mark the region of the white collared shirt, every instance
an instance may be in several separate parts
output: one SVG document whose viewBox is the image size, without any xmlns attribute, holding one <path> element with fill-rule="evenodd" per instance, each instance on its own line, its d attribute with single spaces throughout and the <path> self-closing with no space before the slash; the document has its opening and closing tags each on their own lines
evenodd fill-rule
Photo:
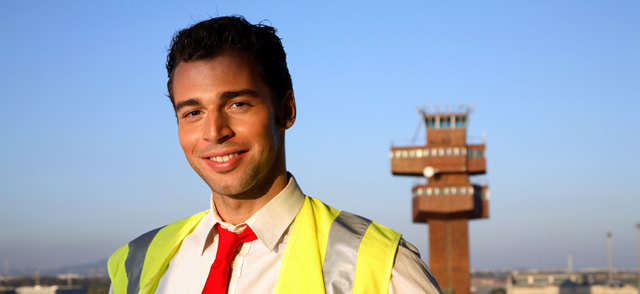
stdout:
<svg viewBox="0 0 640 294">
<path fill-rule="evenodd" d="M 305 197 L 294 178 L 290 176 L 289 184 L 273 199 L 258 211 L 244 223 L 235 226 L 222 221 L 216 211 L 213 201 L 211 201 L 211 208 L 191 234 L 187 236 L 171 260 L 159 283 L 155 293 L 169 293 L 200 294 L 208 277 L 209 270 L 215 258 L 218 240 L 217 231 L 213 228 L 217 222 L 226 229 L 239 234 L 248 224 L 257 235 L 257 240 L 241 244 L 237 250 L 237 254 L 232 262 L 227 293 L 270 293 L 274 292 L 282 258 L 290 235 L 290 226 L 304 202 Z M 441 293 L 435 284 L 435 280 L 428 268 L 420 258 L 418 251 L 414 246 L 402 239 L 398 251 L 392 272 L 389 293 Z"/>
</svg>

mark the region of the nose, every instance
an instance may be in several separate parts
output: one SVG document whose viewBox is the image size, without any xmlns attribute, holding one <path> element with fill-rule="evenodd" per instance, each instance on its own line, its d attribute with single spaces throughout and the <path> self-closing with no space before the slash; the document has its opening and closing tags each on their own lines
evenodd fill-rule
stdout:
<svg viewBox="0 0 640 294">
<path fill-rule="evenodd" d="M 229 120 L 226 114 L 222 112 L 213 111 L 209 111 L 205 121 L 204 132 L 203 136 L 204 140 L 209 141 L 215 143 L 222 143 L 227 140 L 233 136 L 233 132 L 229 124 Z"/>
</svg>

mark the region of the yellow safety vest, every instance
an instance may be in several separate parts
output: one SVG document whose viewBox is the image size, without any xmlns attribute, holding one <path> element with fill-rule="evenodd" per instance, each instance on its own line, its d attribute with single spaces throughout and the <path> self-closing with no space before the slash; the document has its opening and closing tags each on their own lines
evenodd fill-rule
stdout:
<svg viewBox="0 0 640 294">
<path fill-rule="evenodd" d="M 306 197 L 303 206 L 295 218 L 289 241 L 284 254 L 275 288 L 275 293 L 387 293 L 395 257 L 401 234 L 365 218 L 329 207 L 317 199 Z M 196 226 L 207 212 L 205 211 L 192 216 L 146 233 L 118 249 L 109 259 L 108 268 L 114 294 L 153 293 L 170 261 L 184 239 Z"/>
</svg>

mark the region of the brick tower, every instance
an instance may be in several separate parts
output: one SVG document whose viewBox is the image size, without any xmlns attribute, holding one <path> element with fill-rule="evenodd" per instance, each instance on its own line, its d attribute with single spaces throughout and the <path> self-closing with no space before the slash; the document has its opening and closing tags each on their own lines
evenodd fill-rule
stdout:
<svg viewBox="0 0 640 294">
<path fill-rule="evenodd" d="M 488 186 L 472 184 L 468 176 L 486 173 L 485 144 L 467 144 L 466 137 L 469 110 L 466 106 L 462 112 L 442 112 L 428 113 L 420 110 L 426 126 L 426 146 L 391 147 L 391 168 L 393 175 L 416 176 L 425 176 L 427 183 L 413 187 L 413 221 L 429 224 L 429 253 L 430 267 L 444 293 L 470 294 L 468 219 L 488 218 L 489 212 L 488 207 L 489 195 Z"/>
</svg>

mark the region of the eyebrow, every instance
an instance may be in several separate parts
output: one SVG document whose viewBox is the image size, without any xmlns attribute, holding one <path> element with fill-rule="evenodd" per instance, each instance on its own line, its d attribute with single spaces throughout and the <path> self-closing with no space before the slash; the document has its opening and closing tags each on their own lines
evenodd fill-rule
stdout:
<svg viewBox="0 0 640 294">
<path fill-rule="evenodd" d="M 220 95 L 220 99 L 225 100 L 233 99 L 233 98 L 241 96 L 248 96 L 259 97 L 259 95 L 256 91 L 249 89 L 242 89 L 244 90 L 234 91 L 229 91 L 225 92 Z"/>
<path fill-rule="evenodd" d="M 249 89 L 244 89 L 237 91 L 227 91 L 222 93 L 219 97 L 219 99 L 224 100 L 229 100 L 237 97 L 244 96 L 259 97 L 259 95 L 256 91 Z M 175 111 L 177 112 L 181 109 L 185 107 L 192 106 L 199 106 L 203 103 L 197 98 L 192 98 L 184 101 L 179 102 L 175 107 Z"/>
<path fill-rule="evenodd" d="M 189 106 L 195 106 L 202 105 L 201 101 L 200 100 L 196 98 L 192 98 L 184 101 L 182 101 L 177 104 L 176 103 L 175 109 L 176 113 L 182 108 Z"/>
</svg>

